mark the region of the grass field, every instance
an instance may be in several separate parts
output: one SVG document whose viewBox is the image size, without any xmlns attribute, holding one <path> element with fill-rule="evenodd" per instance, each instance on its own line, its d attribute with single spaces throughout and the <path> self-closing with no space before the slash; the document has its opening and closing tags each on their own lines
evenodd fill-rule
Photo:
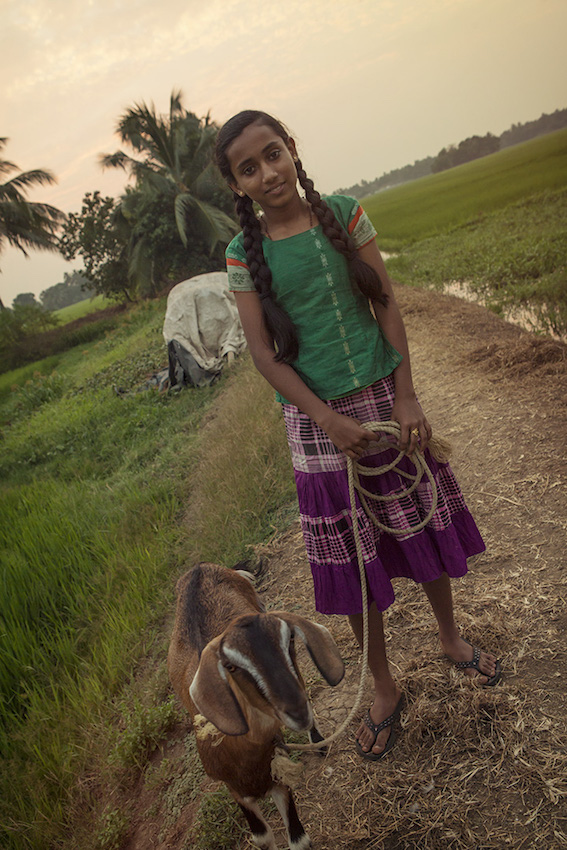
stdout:
<svg viewBox="0 0 567 850">
<path fill-rule="evenodd" d="M 396 280 L 409 284 L 431 286 L 442 289 L 454 281 L 463 283 L 469 295 L 503 316 L 520 314 L 523 324 L 533 330 L 567 339 L 567 187 L 562 190 L 544 192 L 434 237 L 424 239 L 412 245 L 395 257 L 388 260 L 388 270 Z"/>
<path fill-rule="evenodd" d="M 89 314 L 107 308 L 115 303 L 102 295 L 98 295 L 93 298 L 86 299 L 54 312 L 62 324 L 70 322 Z"/>
<path fill-rule="evenodd" d="M 378 243 L 384 251 L 398 251 L 415 242 L 437 235 L 498 210 L 543 191 L 561 189 L 567 185 L 567 130 L 561 130 L 435 175 L 429 176 L 366 198 L 363 203 L 378 232 Z"/>
<path fill-rule="evenodd" d="M 447 171 L 368 197 L 363 203 L 377 230 L 380 248 L 398 255 L 388 260 L 388 268 L 393 277 L 407 284 L 443 287 L 456 282 L 464 284 L 467 291 L 496 312 L 506 315 L 522 314 L 524 323 L 535 330 L 567 338 L 567 130 L 563 130 Z"/>
</svg>

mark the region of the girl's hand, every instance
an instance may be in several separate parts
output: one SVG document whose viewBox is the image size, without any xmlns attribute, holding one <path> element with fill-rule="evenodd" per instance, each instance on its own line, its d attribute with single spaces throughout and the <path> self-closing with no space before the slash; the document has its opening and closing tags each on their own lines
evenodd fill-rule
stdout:
<svg viewBox="0 0 567 850">
<path fill-rule="evenodd" d="M 366 450 L 370 442 L 380 439 L 380 435 L 363 428 L 358 420 L 344 415 L 335 413 L 329 410 L 330 417 L 324 422 L 319 422 L 320 426 L 338 449 L 352 459 L 358 459 Z"/>
<path fill-rule="evenodd" d="M 391 419 L 399 423 L 401 432 L 399 444 L 399 448 L 409 456 L 417 448 L 424 452 L 432 435 L 432 430 L 421 407 L 414 396 L 396 400 L 392 408 Z"/>
</svg>

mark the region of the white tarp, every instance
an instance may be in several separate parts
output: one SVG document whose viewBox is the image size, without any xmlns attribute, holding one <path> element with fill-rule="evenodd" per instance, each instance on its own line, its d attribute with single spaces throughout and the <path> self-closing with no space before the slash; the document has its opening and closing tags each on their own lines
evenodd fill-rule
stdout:
<svg viewBox="0 0 567 850">
<path fill-rule="evenodd" d="M 179 342 L 195 359 L 201 368 L 211 372 L 218 372 L 223 368 L 225 356 L 231 352 L 237 355 L 245 348 L 246 344 L 235 303 L 234 295 L 228 290 L 228 276 L 226 272 L 212 272 L 195 277 L 177 284 L 169 293 L 163 330 L 163 335 L 167 345 L 172 340 Z"/>
</svg>

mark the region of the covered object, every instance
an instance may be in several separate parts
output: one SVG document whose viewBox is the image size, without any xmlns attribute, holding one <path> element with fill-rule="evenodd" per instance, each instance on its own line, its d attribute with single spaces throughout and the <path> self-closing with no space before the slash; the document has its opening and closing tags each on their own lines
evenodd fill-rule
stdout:
<svg viewBox="0 0 567 850">
<path fill-rule="evenodd" d="M 207 386 L 219 376 L 225 363 L 244 349 L 246 344 L 235 303 L 234 295 L 228 290 L 228 277 L 226 272 L 212 272 L 195 277 L 177 284 L 169 293 L 163 330 L 163 335 L 168 348 L 170 386 L 185 384 L 196 386 Z"/>
</svg>

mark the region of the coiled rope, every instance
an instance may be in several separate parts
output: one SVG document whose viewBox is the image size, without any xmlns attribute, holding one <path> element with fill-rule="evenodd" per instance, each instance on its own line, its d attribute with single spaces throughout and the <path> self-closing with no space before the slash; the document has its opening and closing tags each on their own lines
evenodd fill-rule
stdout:
<svg viewBox="0 0 567 850">
<path fill-rule="evenodd" d="M 391 463 L 375 468 L 368 467 L 350 458 L 347 465 L 349 493 L 353 533 L 355 542 L 362 592 L 363 630 L 362 663 L 359 686 L 354 704 L 347 717 L 334 733 L 319 742 L 306 744 L 286 743 L 287 750 L 311 751 L 319 750 L 338 738 L 346 729 L 359 709 L 362 699 L 368 667 L 368 600 L 366 577 L 356 505 L 356 491 L 358 491 L 361 504 L 369 519 L 381 530 L 395 536 L 403 536 L 422 530 L 429 522 L 437 509 L 437 489 L 434 477 L 420 449 L 416 448 L 409 458 L 415 467 L 415 475 L 398 468 L 398 462 L 407 455 L 402 450 Z M 404 498 L 412 493 L 418 486 L 425 474 L 431 486 L 432 503 L 426 517 L 414 526 L 401 529 L 389 527 L 379 521 L 369 508 L 368 499 L 380 502 L 390 502 Z M 384 495 L 371 493 L 362 486 L 359 479 L 360 474 L 367 476 L 381 475 L 391 471 L 412 482 L 407 488 L 395 493 Z M 399 441 L 401 434 L 399 423 L 392 421 L 372 421 L 362 424 L 365 429 L 394 437 Z M 378 441 L 372 440 L 370 445 L 375 445 L 379 450 L 392 449 L 394 444 L 385 436 Z M 439 441 L 436 449 L 432 447 L 432 453 L 440 458 L 447 453 L 447 446 Z"/>
</svg>

